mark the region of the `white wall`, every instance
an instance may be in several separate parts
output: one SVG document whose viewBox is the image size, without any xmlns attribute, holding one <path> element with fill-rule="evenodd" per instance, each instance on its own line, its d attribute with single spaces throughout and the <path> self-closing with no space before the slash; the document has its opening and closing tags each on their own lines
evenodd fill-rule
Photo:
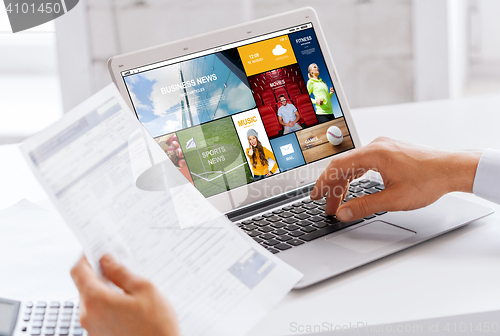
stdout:
<svg viewBox="0 0 500 336">
<path fill-rule="evenodd" d="M 500 1 L 492 0 L 477 0 L 477 7 L 480 20 L 478 21 L 480 33 L 480 50 L 479 48 L 480 57 L 485 61 L 500 61 L 500 18 L 499 20 L 500 12 Z"/>
<path fill-rule="evenodd" d="M 28 136 L 50 125 L 62 115 L 62 108 L 57 67 L 54 24 L 50 22 L 16 34 L 12 33 L 6 11 L 0 8 L 0 137 L 0 145 L 19 142 Z"/>
<path fill-rule="evenodd" d="M 468 42 L 469 58 L 466 90 L 464 95 L 468 96 L 500 93 L 500 38 L 498 37 L 500 29 L 500 21 L 497 16 L 500 14 L 500 1 L 496 0 L 469 0 L 468 20 L 470 27 L 468 34 Z"/>
<path fill-rule="evenodd" d="M 54 22 L 49 22 L 19 33 L 13 34 L 10 25 L 7 13 L 4 9 L 0 8 L 0 75 L 7 75 L 33 74 L 40 75 L 54 75 L 56 71 L 55 28 Z"/>
<path fill-rule="evenodd" d="M 470 64 L 472 68 L 472 76 L 481 76 L 485 77 L 492 76 L 500 76 L 500 38 L 498 37 L 500 29 L 500 20 L 497 18 L 500 13 L 500 1 L 488 0 L 470 0 L 470 5 L 469 20 L 471 25 L 469 34 Z"/>
</svg>

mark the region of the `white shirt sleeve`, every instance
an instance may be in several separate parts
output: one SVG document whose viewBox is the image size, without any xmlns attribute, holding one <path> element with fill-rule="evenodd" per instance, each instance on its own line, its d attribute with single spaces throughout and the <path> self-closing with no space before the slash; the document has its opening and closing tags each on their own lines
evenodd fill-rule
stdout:
<svg viewBox="0 0 500 336">
<path fill-rule="evenodd" d="M 500 204 L 500 150 L 487 149 L 483 153 L 481 157 L 477 168 L 473 186 L 473 192 L 475 195 L 490 201 Z"/>
</svg>

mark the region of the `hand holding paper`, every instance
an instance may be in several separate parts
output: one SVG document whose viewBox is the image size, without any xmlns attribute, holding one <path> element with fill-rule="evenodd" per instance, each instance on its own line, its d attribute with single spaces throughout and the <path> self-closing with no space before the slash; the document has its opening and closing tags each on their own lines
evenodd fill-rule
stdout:
<svg viewBox="0 0 500 336">
<path fill-rule="evenodd" d="M 100 262 L 101 268 L 106 278 L 124 291 L 119 292 L 107 285 L 97 277 L 84 257 L 72 268 L 71 274 L 80 294 L 81 305 L 80 316 L 80 322 L 90 335 L 103 335 L 110 336 L 114 335 L 127 336 L 144 335 L 175 336 L 180 335 L 178 324 L 173 308 L 152 283 L 145 279 L 132 274 L 109 255 L 104 255 Z"/>
</svg>

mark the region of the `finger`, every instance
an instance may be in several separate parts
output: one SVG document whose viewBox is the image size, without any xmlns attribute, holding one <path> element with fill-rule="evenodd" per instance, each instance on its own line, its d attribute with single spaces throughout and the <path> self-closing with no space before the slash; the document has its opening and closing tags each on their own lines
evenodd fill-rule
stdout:
<svg viewBox="0 0 500 336">
<path fill-rule="evenodd" d="M 362 148 L 345 154 L 341 154 L 333 158 L 326 170 L 319 177 L 311 193 L 311 199 L 319 199 L 339 185 L 342 186 L 349 180 L 349 181 L 364 175 L 368 170 L 376 168 L 377 165 L 370 149 L 366 150 Z"/>
<path fill-rule="evenodd" d="M 86 258 L 83 256 L 71 270 L 71 275 L 74 282 L 80 294 L 85 295 L 90 290 L 102 290 L 106 287 L 91 268 Z"/>
<path fill-rule="evenodd" d="M 336 214 L 338 219 L 343 222 L 346 222 L 360 219 L 372 214 L 383 211 L 388 211 L 395 201 L 396 201 L 394 195 L 387 189 L 371 195 L 367 195 L 355 198 L 341 205 L 338 209 Z"/>
<path fill-rule="evenodd" d="M 343 185 L 337 184 L 334 188 L 330 189 L 326 197 L 325 211 L 327 215 L 334 215 L 341 203 L 345 198 L 348 191 L 348 181 L 344 181 Z"/>
<path fill-rule="evenodd" d="M 345 185 L 338 185 L 334 188 L 329 191 L 326 198 L 326 204 L 325 211 L 327 215 L 334 215 L 336 212 L 343 199 L 344 199 L 346 195 L 348 190 L 348 185 L 346 180 L 344 184 Z"/>
<path fill-rule="evenodd" d="M 116 261 L 110 254 L 106 254 L 100 259 L 101 268 L 105 277 L 122 289 L 127 293 L 132 293 L 137 291 L 140 287 L 144 281 L 144 279 L 136 275 L 131 272 L 124 266 Z"/>
</svg>

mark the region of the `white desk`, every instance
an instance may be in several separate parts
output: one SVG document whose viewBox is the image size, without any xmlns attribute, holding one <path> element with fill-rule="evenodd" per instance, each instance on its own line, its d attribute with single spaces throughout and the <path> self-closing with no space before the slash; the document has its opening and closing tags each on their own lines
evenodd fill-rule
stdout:
<svg viewBox="0 0 500 336">
<path fill-rule="evenodd" d="M 355 324 L 359 322 L 374 324 L 389 323 L 496 310 L 500 308 L 500 207 L 470 195 L 459 195 L 475 202 L 488 204 L 498 211 L 493 215 L 450 233 L 306 289 L 292 292 L 263 320 L 251 330 L 251 335 L 279 335 L 296 334 L 289 329 L 292 322 L 302 325 L 316 325 L 325 322 L 341 325 Z M 439 101 L 359 109 L 352 111 L 362 143 L 366 144 L 378 136 L 383 135 L 434 147 L 452 149 L 479 148 L 500 148 L 500 137 L 496 131 L 500 121 L 500 95 L 448 101 Z M 0 146 L 0 210 L 24 198 L 44 206 L 50 206 L 45 195 L 29 171 L 15 146 Z M 76 292 L 69 277 L 60 276 L 68 272 L 80 247 L 65 247 L 69 255 L 52 262 L 58 269 L 48 269 L 38 280 L 39 286 L 32 286 L 19 295 L 19 288 L 0 278 L 0 296 L 21 296 L 25 298 L 39 296 L 38 287 L 53 280 L 55 275 L 63 278 L 58 285 L 59 290 L 53 289 L 43 296 L 65 299 Z M 0 263 L 0 270 L 19 276 L 27 274 L 24 265 L 7 269 Z M 55 230 L 52 244 L 58 244 L 57 236 L 67 237 L 69 230 L 59 226 Z"/>
</svg>

